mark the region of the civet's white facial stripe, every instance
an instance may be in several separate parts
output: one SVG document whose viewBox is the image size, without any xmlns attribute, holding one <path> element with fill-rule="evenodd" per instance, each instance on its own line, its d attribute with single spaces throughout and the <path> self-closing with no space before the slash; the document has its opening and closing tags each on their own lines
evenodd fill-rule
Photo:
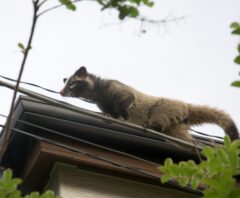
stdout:
<svg viewBox="0 0 240 198">
<path fill-rule="evenodd" d="M 88 83 L 89 84 L 89 88 L 91 88 L 91 90 L 94 86 L 94 83 L 92 79 L 88 77 L 85 79 Z"/>
<path fill-rule="evenodd" d="M 73 89 L 76 85 L 76 83 L 74 83 L 68 86 L 70 87 L 68 88 Z"/>
<path fill-rule="evenodd" d="M 94 83 L 92 79 L 88 76 L 83 78 L 78 76 L 76 76 L 75 75 L 74 80 L 84 81 L 87 82 L 87 83 L 89 87 L 89 88 L 93 88 L 94 87 Z"/>
</svg>

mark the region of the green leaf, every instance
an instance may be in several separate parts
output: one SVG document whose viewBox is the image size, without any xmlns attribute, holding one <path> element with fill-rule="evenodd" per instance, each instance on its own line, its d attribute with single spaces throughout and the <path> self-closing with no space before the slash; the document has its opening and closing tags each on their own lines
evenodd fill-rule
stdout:
<svg viewBox="0 0 240 198">
<path fill-rule="evenodd" d="M 229 195 L 229 198 L 240 198 L 240 189 L 235 189 L 231 191 Z"/>
<path fill-rule="evenodd" d="M 12 171 L 9 169 L 7 169 L 4 171 L 3 178 L 4 183 L 7 183 L 11 181 L 12 177 Z"/>
<path fill-rule="evenodd" d="M 104 0 L 97 0 L 98 3 L 102 5 L 104 4 L 103 1 Z"/>
<path fill-rule="evenodd" d="M 229 160 L 227 152 L 223 149 L 225 148 L 220 147 L 222 148 L 218 148 L 217 150 L 217 154 L 219 159 L 219 161 L 221 164 L 220 165 L 224 166 L 228 166 L 229 164 Z M 232 145 L 229 145 L 229 149 L 230 147 Z"/>
<path fill-rule="evenodd" d="M 22 43 L 18 43 L 18 47 L 22 50 L 25 50 L 25 48 L 23 44 Z"/>
<path fill-rule="evenodd" d="M 189 179 L 186 177 L 180 177 L 178 181 L 181 186 L 185 187 L 188 183 Z"/>
<path fill-rule="evenodd" d="M 64 4 L 66 8 L 72 11 L 75 11 L 76 9 L 76 7 L 71 0 L 59 0 L 59 1 L 63 6 Z"/>
<path fill-rule="evenodd" d="M 208 185 L 212 187 L 213 188 L 218 188 L 220 184 L 219 181 L 213 178 L 211 178 L 203 180 L 203 183 Z"/>
<path fill-rule="evenodd" d="M 231 28 L 236 29 L 240 28 L 240 24 L 237 22 L 232 22 L 230 26 Z"/>
<path fill-rule="evenodd" d="M 163 166 L 159 166 L 158 169 L 159 169 L 161 173 L 166 173 L 164 174 L 169 173 L 168 169 L 167 168 Z"/>
<path fill-rule="evenodd" d="M 195 167 L 196 165 L 195 161 L 191 160 L 189 160 L 188 162 L 187 160 L 187 165 L 191 167 Z"/>
<path fill-rule="evenodd" d="M 129 0 L 132 2 L 138 5 L 139 6 L 141 2 L 141 0 Z"/>
<path fill-rule="evenodd" d="M 177 176 L 179 176 L 181 173 L 181 171 L 178 165 L 174 164 L 169 167 L 169 171 L 172 175 Z"/>
<path fill-rule="evenodd" d="M 240 44 L 239 42 L 237 49 L 240 54 Z"/>
<path fill-rule="evenodd" d="M 119 7 L 119 19 L 122 20 L 129 14 L 129 11 L 127 6 L 121 6 L 123 7 Z"/>
<path fill-rule="evenodd" d="M 234 61 L 236 64 L 240 64 L 240 55 L 238 55 L 234 60 Z"/>
<path fill-rule="evenodd" d="M 155 6 L 154 5 L 154 2 L 147 0 L 143 0 L 143 3 L 148 6 L 151 7 Z"/>
<path fill-rule="evenodd" d="M 231 148 L 232 150 L 236 150 L 236 149 L 240 148 L 240 140 L 234 140 L 232 144 L 231 143 Z M 240 80 L 239 83 L 240 85 Z"/>
<path fill-rule="evenodd" d="M 219 196 L 219 193 L 215 190 L 205 190 L 204 192 L 204 196 L 202 197 L 207 198 L 225 198 L 227 197 Z"/>
<path fill-rule="evenodd" d="M 202 152 L 207 158 L 209 160 L 215 159 L 214 158 L 215 153 L 213 149 L 214 148 L 209 147 L 211 146 L 208 146 L 204 147 L 204 148 Z"/>
<path fill-rule="evenodd" d="M 181 175 L 184 176 L 191 178 L 191 177 L 197 173 L 197 168 L 194 161 L 191 160 L 187 162 L 181 162 L 180 161 L 179 166 L 181 170 Z"/>
<path fill-rule="evenodd" d="M 6 169 L 3 173 L 2 179 L 1 177 L 0 180 L 0 198 L 21 198 L 21 192 L 17 189 L 18 185 L 22 183 L 22 180 L 18 178 L 12 178 L 13 174 L 11 170 L 10 169 Z M 52 191 L 47 191 L 47 192 L 43 194 L 40 196 L 38 192 L 34 192 L 29 195 L 25 195 L 24 198 L 56 198 L 59 196 L 55 196 L 54 192 Z"/>
<path fill-rule="evenodd" d="M 231 146 L 231 141 L 229 136 L 227 134 L 224 138 L 224 145 L 228 148 L 232 147 Z"/>
<path fill-rule="evenodd" d="M 138 9 L 134 7 L 131 7 L 130 9 L 130 13 L 131 17 L 137 17 L 139 14 Z"/>
<path fill-rule="evenodd" d="M 231 32 L 231 33 L 236 35 L 240 35 L 240 28 L 238 29 L 236 29 Z"/>
<path fill-rule="evenodd" d="M 64 5 L 65 5 L 70 1 L 66 0 L 59 0 L 60 3 Z"/>
<path fill-rule="evenodd" d="M 163 175 L 161 178 L 161 182 L 164 183 L 165 183 L 171 179 L 172 179 L 172 176 L 168 175 Z"/>
<path fill-rule="evenodd" d="M 173 162 L 171 158 L 167 158 L 164 162 L 164 166 L 168 168 L 169 167 L 174 164 L 173 163 Z"/>
<path fill-rule="evenodd" d="M 41 198 L 51 198 L 55 197 L 54 194 L 54 192 L 50 190 L 47 191 L 43 194 L 39 197 Z"/>
<path fill-rule="evenodd" d="M 207 171 L 208 171 L 210 176 L 213 176 L 218 174 L 222 165 L 222 163 L 218 162 L 220 161 L 216 159 L 218 158 L 213 158 L 215 159 L 211 159 L 208 164 Z"/>
<path fill-rule="evenodd" d="M 153 7 L 154 6 L 154 2 L 150 2 L 147 4 L 149 7 Z"/>
<path fill-rule="evenodd" d="M 240 87 L 240 81 L 235 81 L 231 83 L 231 86 L 238 87 Z"/>
<path fill-rule="evenodd" d="M 179 162 L 179 167 L 181 168 L 185 168 L 187 165 L 187 163 L 183 161 Z"/>
<path fill-rule="evenodd" d="M 192 178 L 191 181 L 191 186 L 194 190 L 195 189 L 197 188 L 199 184 L 199 180 L 195 178 Z"/>
<path fill-rule="evenodd" d="M 8 197 L 13 198 L 21 198 L 21 192 L 18 190 L 14 190 L 16 191 L 11 192 Z"/>
<path fill-rule="evenodd" d="M 39 193 L 37 192 L 32 192 L 29 197 L 30 198 L 39 198 Z"/>
<path fill-rule="evenodd" d="M 199 169 L 202 169 L 203 170 L 207 168 L 208 164 L 206 161 L 202 161 L 199 165 Z"/>
<path fill-rule="evenodd" d="M 17 187 L 18 185 L 22 183 L 22 179 L 16 178 L 15 178 L 10 182 Z"/>
<path fill-rule="evenodd" d="M 190 172 L 191 168 L 189 168 L 186 162 L 182 161 L 179 163 L 180 172 L 181 170 L 181 175 L 187 176 L 185 175 L 190 176 L 191 176 L 191 172 L 192 174 L 191 170 Z"/>
<path fill-rule="evenodd" d="M 69 10 L 76 11 L 76 6 L 73 4 L 70 4 L 66 5 Z"/>
<path fill-rule="evenodd" d="M 229 159 L 229 163 L 231 167 L 229 170 L 232 171 L 233 175 L 239 175 L 239 172 L 236 170 L 239 166 L 240 168 L 240 160 L 237 158 L 239 158 L 237 152 L 233 152 L 231 153 L 230 154 Z"/>
</svg>

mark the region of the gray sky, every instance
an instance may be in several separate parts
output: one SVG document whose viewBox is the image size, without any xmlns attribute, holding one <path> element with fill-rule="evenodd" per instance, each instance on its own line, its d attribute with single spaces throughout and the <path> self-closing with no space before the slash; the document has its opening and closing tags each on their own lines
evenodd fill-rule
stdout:
<svg viewBox="0 0 240 198">
<path fill-rule="evenodd" d="M 54 90 L 60 90 L 63 86 L 62 78 L 72 74 L 78 67 L 85 65 L 89 71 L 102 77 L 119 80 L 149 94 L 178 99 L 191 103 L 208 105 L 222 109 L 229 113 L 235 121 L 240 129 L 240 111 L 239 107 L 240 95 L 240 89 L 230 87 L 230 83 L 238 78 L 239 67 L 232 62 L 237 53 L 236 48 L 239 38 L 231 35 L 229 26 L 232 21 L 240 20 L 240 0 L 234 0 L 157 0 L 153 9 L 144 9 L 143 14 L 152 18 L 159 19 L 169 16 L 178 17 L 187 15 L 185 19 L 176 23 L 167 24 L 158 28 L 146 25 L 147 34 L 139 36 L 140 23 L 131 19 L 119 24 L 115 10 L 100 12 L 100 6 L 93 2 L 86 1 L 78 4 L 78 10 L 73 13 L 62 8 L 49 13 L 41 17 L 38 22 L 32 50 L 26 65 L 22 80 L 38 84 Z M 16 0 L 1 0 L 0 5 L 0 41 L 1 45 L 0 50 L 0 74 L 13 78 L 17 77 L 22 56 L 17 47 L 18 42 L 26 43 L 30 29 L 32 13 L 31 0 L 20 1 Z M 0 87 L 0 113 L 8 114 L 12 95 L 12 91 Z M 95 106 L 87 104 L 77 99 L 64 98 L 36 89 L 26 86 L 22 86 L 74 104 L 87 109 L 96 110 Z M 222 135 L 222 130 L 217 127 L 206 126 L 197 129 L 208 133 Z M 49 5 L 55 5 L 57 1 L 51 0 Z M 0 124 L 4 123 L 4 119 L 0 118 Z"/>
</svg>

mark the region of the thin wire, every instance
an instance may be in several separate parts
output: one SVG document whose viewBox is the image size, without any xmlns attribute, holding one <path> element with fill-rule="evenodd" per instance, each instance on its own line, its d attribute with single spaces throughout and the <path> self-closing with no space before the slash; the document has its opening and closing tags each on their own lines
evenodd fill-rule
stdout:
<svg viewBox="0 0 240 198">
<path fill-rule="evenodd" d="M 57 135 L 68 138 L 72 140 L 87 144 L 93 146 L 106 150 L 113 152 L 130 157 L 144 162 L 149 163 L 153 165 L 158 166 L 158 164 L 133 155 L 123 152 L 113 149 L 94 143 L 90 142 L 89 141 L 77 138 L 70 135 L 64 134 L 55 130 L 50 129 L 39 125 L 28 122 L 21 120 L 12 118 L 14 119 L 11 119 L 17 122 L 31 126 L 39 129 L 44 130 Z M 1 117 L 7 117 L 6 115 L 0 114 Z M 42 117 L 44 117 L 43 115 Z"/>
<path fill-rule="evenodd" d="M 19 82 L 22 84 L 24 84 L 36 87 L 41 89 L 52 93 L 59 94 L 59 92 L 52 90 L 48 88 L 46 88 L 42 86 L 32 83 L 21 81 Z M 0 76 L 2 78 L 13 82 L 17 82 L 17 80 L 1 75 Z M 77 98 L 86 102 L 94 104 L 92 101 L 84 98 L 79 97 Z"/>
<path fill-rule="evenodd" d="M 201 135 L 210 137 L 217 138 L 223 140 L 223 137 L 212 135 L 207 134 L 196 130 L 195 129 L 189 128 L 189 130 L 190 130 Z"/>
<path fill-rule="evenodd" d="M 36 84 L 22 81 L 20 81 L 21 84 L 25 84 L 40 88 L 41 89 L 45 90 L 49 92 L 59 94 L 59 92 L 46 88 L 42 86 L 40 86 Z M 0 75 L 1 78 L 14 82 L 15 82 L 17 81 L 11 78 L 7 77 L 6 77 L 2 75 Z"/>
</svg>

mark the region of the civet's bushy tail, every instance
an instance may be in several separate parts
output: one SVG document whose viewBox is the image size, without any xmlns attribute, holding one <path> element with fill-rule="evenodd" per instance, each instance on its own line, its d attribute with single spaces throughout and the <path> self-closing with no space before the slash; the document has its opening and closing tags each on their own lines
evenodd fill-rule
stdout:
<svg viewBox="0 0 240 198">
<path fill-rule="evenodd" d="M 223 111 L 205 106 L 201 106 L 189 105 L 189 112 L 188 121 L 190 125 L 198 125 L 204 123 L 216 124 L 222 128 L 225 132 L 225 134 L 229 135 L 231 139 L 232 140 L 239 139 L 239 135 L 238 130 L 235 124 L 229 115 Z"/>
</svg>

